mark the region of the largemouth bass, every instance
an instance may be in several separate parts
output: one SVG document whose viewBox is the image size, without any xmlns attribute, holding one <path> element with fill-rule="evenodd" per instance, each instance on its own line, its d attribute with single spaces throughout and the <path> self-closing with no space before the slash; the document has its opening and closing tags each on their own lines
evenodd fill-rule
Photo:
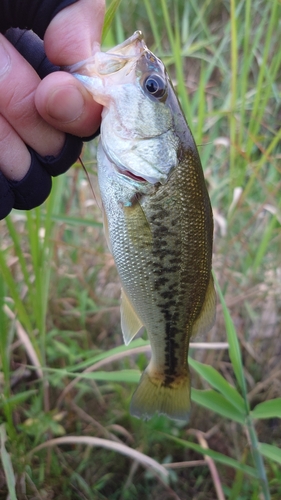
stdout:
<svg viewBox="0 0 281 500">
<path fill-rule="evenodd" d="M 137 32 L 131 37 L 107 53 L 98 52 L 90 59 L 75 65 L 72 69 L 97 101 L 103 105 L 100 142 L 98 148 L 98 177 L 104 215 L 104 227 L 109 247 L 114 257 L 122 285 L 121 302 L 121 325 L 125 343 L 129 344 L 142 327 L 146 328 L 151 345 L 151 359 L 132 398 L 130 410 L 133 416 L 149 418 L 156 412 L 164 414 L 173 419 L 188 421 L 190 406 L 190 378 L 187 360 L 189 343 L 192 336 L 206 333 L 214 324 L 216 300 L 211 270 L 213 227 L 212 210 L 197 149 L 167 73 L 163 64 L 145 45 L 141 32 Z"/>
</svg>

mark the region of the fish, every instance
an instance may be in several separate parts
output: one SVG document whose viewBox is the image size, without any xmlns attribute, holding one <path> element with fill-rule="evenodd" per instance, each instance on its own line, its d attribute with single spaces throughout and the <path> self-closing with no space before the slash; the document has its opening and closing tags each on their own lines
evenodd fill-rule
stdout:
<svg viewBox="0 0 281 500">
<path fill-rule="evenodd" d="M 188 365 L 188 350 L 191 337 L 208 333 L 215 321 L 216 296 L 212 275 L 213 218 L 211 205 L 196 144 L 186 120 L 163 62 L 148 49 L 141 32 L 137 30 L 131 37 L 108 52 L 97 51 L 92 57 L 71 67 L 71 71 L 85 86 L 97 102 L 103 105 L 102 118 L 97 156 L 98 170 L 98 181 L 102 202 L 104 228 L 107 242 L 114 258 L 121 283 L 121 326 L 126 346 L 145 327 L 151 346 L 151 358 L 132 397 L 130 411 L 133 416 L 147 420 L 157 412 L 177 421 L 188 422 L 190 415 L 190 375 Z"/>
</svg>

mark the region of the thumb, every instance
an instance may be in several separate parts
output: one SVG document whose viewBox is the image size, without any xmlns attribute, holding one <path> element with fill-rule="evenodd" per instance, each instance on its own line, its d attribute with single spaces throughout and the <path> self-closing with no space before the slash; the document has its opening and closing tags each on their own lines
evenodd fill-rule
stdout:
<svg viewBox="0 0 281 500">
<path fill-rule="evenodd" d="M 50 61 L 54 64 L 60 66 L 69 65 L 84 59 L 90 57 L 95 49 L 100 43 L 104 18 L 105 4 L 105 0 L 80 0 L 60 11 L 53 19 L 47 29 L 44 38 L 45 51 Z"/>
</svg>

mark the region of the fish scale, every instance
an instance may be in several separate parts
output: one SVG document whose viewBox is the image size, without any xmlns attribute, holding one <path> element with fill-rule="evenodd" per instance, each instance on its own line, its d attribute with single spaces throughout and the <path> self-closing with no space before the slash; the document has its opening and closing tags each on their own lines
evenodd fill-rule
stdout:
<svg viewBox="0 0 281 500">
<path fill-rule="evenodd" d="M 177 420 L 187 421 L 189 417 L 190 399 L 190 379 L 187 360 L 188 348 L 191 336 L 207 332 L 214 323 L 216 300 L 211 270 L 213 227 L 212 212 L 197 148 L 163 64 L 146 46 L 140 32 L 136 32 L 132 37 L 107 53 L 97 54 L 92 61 L 83 63 L 77 76 L 85 85 L 97 101 L 104 105 L 101 128 L 101 137 L 98 149 L 98 178 L 103 207 L 104 225 L 107 240 L 115 261 L 122 285 L 121 302 L 121 325 L 126 345 L 145 326 L 151 345 L 151 359 L 132 398 L 130 410 L 133 415 L 147 419 L 157 412 Z"/>
</svg>

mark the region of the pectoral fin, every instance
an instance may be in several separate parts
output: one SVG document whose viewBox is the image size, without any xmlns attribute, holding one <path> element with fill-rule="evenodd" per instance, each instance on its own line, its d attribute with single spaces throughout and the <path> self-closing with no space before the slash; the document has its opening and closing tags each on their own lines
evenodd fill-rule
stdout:
<svg viewBox="0 0 281 500">
<path fill-rule="evenodd" d="M 126 220 L 128 236 L 131 244 L 139 248 L 146 248 L 148 251 L 152 246 L 153 242 L 153 238 L 151 228 L 144 211 L 141 205 L 138 200 L 135 200 L 130 207 L 124 206 L 123 209 L 124 215 Z"/>
<path fill-rule="evenodd" d="M 128 298 L 123 289 L 121 291 L 121 326 L 125 345 L 128 345 L 135 336 L 141 329 L 144 326 L 134 310 L 132 305 Z"/>
<path fill-rule="evenodd" d="M 193 337 L 198 334 L 203 335 L 209 331 L 212 327 L 214 325 L 216 312 L 216 294 L 212 275 L 211 275 L 205 298 L 205 300 L 200 313 L 198 317 L 194 323 L 192 328 L 192 332 L 191 336 Z"/>
</svg>

